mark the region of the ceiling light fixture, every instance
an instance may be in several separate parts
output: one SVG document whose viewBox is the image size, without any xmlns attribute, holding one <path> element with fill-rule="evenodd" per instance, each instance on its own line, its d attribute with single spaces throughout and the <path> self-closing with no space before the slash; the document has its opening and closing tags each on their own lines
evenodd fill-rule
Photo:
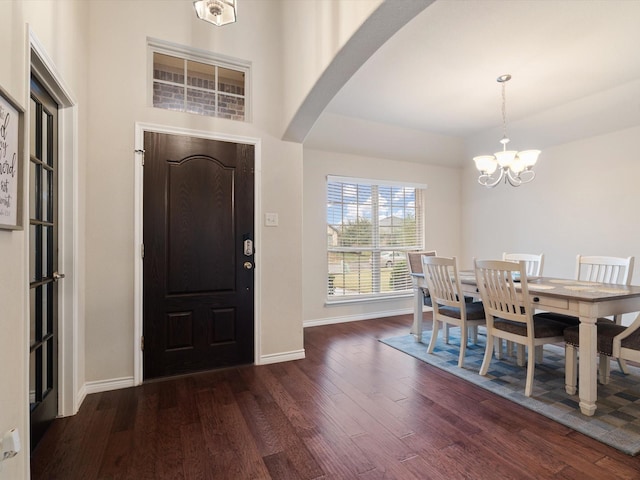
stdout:
<svg viewBox="0 0 640 480">
<path fill-rule="evenodd" d="M 507 136 L 506 131 L 506 106 L 505 83 L 511 79 L 511 75 L 507 74 L 498 77 L 497 80 L 501 85 L 502 89 L 502 103 L 503 137 L 500 142 L 503 146 L 503 150 L 492 155 L 485 155 L 474 157 L 475 166 L 480 173 L 478 181 L 481 185 L 491 188 L 499 184 L 504 177 L 504 182 L 516 187 L 529 182 L 535 178 L 535 173 L 532 168 L 536 163 L 541 150 L 527 150 L 519 152 L 505 149 L 510 140 Z"/>
<path fill-rule="evenodd" d="M 193 2 L 198 18 L 216 25 L 220 26 L 236 22 L 237 6 L 237 0 L 198 0 Z"/>
</svg>

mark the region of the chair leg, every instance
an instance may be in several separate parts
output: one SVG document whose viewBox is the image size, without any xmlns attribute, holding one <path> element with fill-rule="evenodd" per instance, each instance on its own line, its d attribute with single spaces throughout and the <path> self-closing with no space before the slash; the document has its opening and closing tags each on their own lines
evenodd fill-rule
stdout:
<svg viewBox="0 0 640 480">
<path fill-rule="evenodd" d="M 486 375 L 493 355 L 494 343 L 494 336 L 487 334 L 486 346 L 483 361 L 479 373 L 482 376 Z M 499 343 L 502 339 L 498 339 Z"/>
<path fill-rule="evenodd" d="M 571 395 L 575 395 L 577 390 L 577 349 L 573 345 L 565 344 L 565 389 L 567 394 Z"/>
<path fill-rule="evenodd" d="M 525 346 L 521 344 L 517 344 L 516 347 L 517 361 L 517 365 L 521 367 L 524 367 L 525 363 L 524 356 L 525 350 Z"/>
<path fill-rule="evenodd" d="M 435 345 L 439 331 L 440 324 L 441 322 L 435 319 L 434 318 L 433 323 L 432 334 L 429 343 L 427 351 L 429 354 L 433 353 Z M 443 326 L 445 331 L 446 333 L 446 324 Z"/>
<path fill-rule="evenodd" d="M 535 356 L 536 360 L 536 364 L 537 362 L 538 364 L 543 362 L 543 345 L 538 345 L 540 346 L 536 346 L 535 350 L 536 354 Z"/>
<path fill-rule="evenodd" d="M 503 358 L 503 340 L 500 338 L 496 338 L 495 341 L 495 353 L 496 359 L 500 359 L 499 360 Z"/>
<path fill-rule="evenodd" d="M 617 359 L 619 366 L 620 370 L 626 375 L 629 375 L 629 371 L 625 359 L 621 359 L 619 358 Z M 614 321 L 617 325 L 621 325 L 622 323 L 622 315 L 617 315 L 615 316 L 614 317 Z"/>
<path fill-rule="evenodd" d="M 464 325 L 460 327 L 461 332 L 460 349 L 459 356 L 458 367 L 462 368 L 464 365 L 464 361 L 465 355 L 468 339 L 468 328 Z"/>
<path fill-rule="evenodd" d="M 475 345 L 477 344 L 478 336 L 478 328 L 477 326 L 473 326 L 469 328 L 470 334 L 471 339 L 473 344 Z"/>
<path fill-rule="evenodd" d="M 528 355 L 527 368 L 526 379 L 525 392 L 525 396 L 530 397 L 532 393 L 533 380 L 534 376 L 535 366 L 535 348 L 532 344 L 527 347 Z M 518 345 L 518 353 L 520 353 L 520 349 L 521 345 Z"/>
<path fill-rule="evenodd" d="M 610 377 L 610 358 L 603 354 L 599 354 L 598 376 L 599 376 L 598 380 L 601 384 L 605 385 L 609 383 Z"/>
<path fill-rule="evenodd" d="M 513 342 L 509 341 L 506 341 L 506 354 L 509 358 L 510 357 L 513 355 Z"/>
<path fill-rule="evenodd" d="M 627 360 L 620 358 L 617 359 L 619 366 L 620 370 L 626 375 L 629 375 L 629 372 L 626 361 Z"/>
<path fill-rule="evenodd" d="M 443 324 L 444 334 L 444 340 L 446 344 L 449 344 L 449 324 L 445 323 Z"/>
</svg>

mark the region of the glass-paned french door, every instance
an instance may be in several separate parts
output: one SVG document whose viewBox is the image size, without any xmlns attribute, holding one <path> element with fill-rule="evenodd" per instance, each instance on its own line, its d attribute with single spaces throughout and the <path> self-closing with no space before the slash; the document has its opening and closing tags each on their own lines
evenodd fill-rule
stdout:
<svg viewBox="0 0 640 480">
<path fill-rule="evenodd" d="M 58 105 L 38 81 L 32 77 L 30 108 L 29 223 L 30 255 L 29 265 L 30 309 L 30 354 L 29 397 L 31 416 L 31 448 L 35 447 L 51 421 L 56 417 L 58 409 L 57 376 L 57 281 L 60 276 L 57 271 L 57 124 Z"/>
</svg>

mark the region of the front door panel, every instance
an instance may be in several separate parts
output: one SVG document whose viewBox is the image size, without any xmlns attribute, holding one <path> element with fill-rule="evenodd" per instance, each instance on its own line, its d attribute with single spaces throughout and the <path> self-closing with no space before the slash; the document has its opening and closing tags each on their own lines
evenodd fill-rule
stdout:
<svg viewBox="0 0 640 480">
<path fill-rule="evenodd" d="M 253 362 L 254 342 L 253 255 L 245 256 L 245 240 L 253 237 L 254 146 L 173 135 L 145 132 L 144 196 L 144 375 L 145 379 Z"/>
</svg>

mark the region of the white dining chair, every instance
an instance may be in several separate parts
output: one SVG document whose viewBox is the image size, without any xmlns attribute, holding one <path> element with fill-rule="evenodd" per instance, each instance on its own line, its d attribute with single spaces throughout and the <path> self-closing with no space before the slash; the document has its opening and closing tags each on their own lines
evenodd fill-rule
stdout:
<svg viewBox="0 0 640 480">
<path fill-rule="evenodd" d="M 542 276 L 544 261 L 544 254 L 506 253 L 508 252 L 503 252 L 502 259 L 505 261 L 512 261 L 517 262 L 524 261 L 526 269 L 527 276 L 531 277 L 538 276 Z"/>
<path fill-rule="evenodd" d="M 524 262 L 527 276 L 534 277 L 542 276 L 544 261 L 544 254 L 511 253 L 503 252 L 502 259 L 505 261 Z M 542 349 L 538 348 L 536 352 L 536 360 L 541 363 L 542 360 Z M 512 343 L 507 341 L 507 355 L 512 355 Z M 497 347 L 501 351 L 502 346 L 500 341 Z"/>
<path fill-rule="evenodd" d="M 631 284 L 634 262 L 634 257 L 594 256 L 586 256 L 578 254 L 576 260 L 575 280 L 582 281 L 627 285 Z M 568 326 L 577 326 L 580 322 L 578 317 L 547 312 L 540 315 L 548 319 L 564 323 Z M 599 380 L 603 384 L 607 382 L 610 368 L 608 355 L 600 355 Z M 621 326 L 622 315 L 615 315 L 613 319 L 599 318 L 597 323 L 612 323 Z M 629 372 L 624 358 L 617 358 L 622 373 L 628 374 Z"/>
<path fill-rule="evenodd" d="M 507 340 L 527 348 L 527 369 L 525 391 L 525 396 L 531 396 L 535 366 L 535 347 L 550 343 L 558 343 L 564 340 L 563 333 L 564 325 L 534 315 L 528 292 L 528 283 L 524 263 L 495 260 L 476 260 L 475 265 L 475 273 L 486 316 L 487 342 L 483 361 L 479 372 L 483 377 L 487 374 L 493 354 L 494 338 Z M 519 282 L 514 280 L 514 274 L 519 274 Z M 522 364 L 519 357 L 518 365 Z"/>
<path fill-rule="evenodd" d="M 600 358 L 600 365 L 609 365 L 608 361 L 603 361 L 603 356 L 636 362 L 640 362 L 640 315 L 638 315 L 632 324 L 627 327 L 610 322 L 597 323 L 597 347 Z M 577 351 L 579 347 L 579 326 L 573 326 L 564 329 L 565 349 L 565 381 L 567 393 L 574 395 L 577 390 Z M 609 379 L 609 373 L 608 368 L 600 382 L 607 385 Z M 603 373 L 601 368 L 601 377 Z"/>
<path fill-rule="evenodd" d="M 423 256 L 422 261 L 424 274 L 433 303 L 433 325 L 431 338 L 427 350 L 429 354 L 433 353 L 436 345 L 440 324 L 444 326 L 445 333 L 448 326 L 461 328 L 458 366 L 462 368 L 464 363 L 465 354 L 469 336 L 469 330 L 485 324 L 485 315 L 482 302 L 469 302 L 465 301 L 458 274 L 456 257 Z M 445 343 L 448 343 L 448 337 L 445 337 Z"/>
<path fill-rule="evenodd" d="M 419 319 L 414 319 L 414 328 L 417 330 L 412 332 L 416 337 L 417 341 L 421 341 L 422 337 L 422 325 L 423 305 L 425 306 L 432 307 L 432 303 L 428 288 L 417 286 L 417 279 L 412 275 L 419 274 L 419 275 L 423 274 L 422 261 L 422 256 L 433 256 L 437 255 L 436 250 L 425 250 L 427 251 L 407 252 L 407 266 L 413 282 L 414 288 L 418 290 L 414 293 L 420 296 L 420 307 L 415 306 L 414 315 L 419 315 Z"/>
</svg>

